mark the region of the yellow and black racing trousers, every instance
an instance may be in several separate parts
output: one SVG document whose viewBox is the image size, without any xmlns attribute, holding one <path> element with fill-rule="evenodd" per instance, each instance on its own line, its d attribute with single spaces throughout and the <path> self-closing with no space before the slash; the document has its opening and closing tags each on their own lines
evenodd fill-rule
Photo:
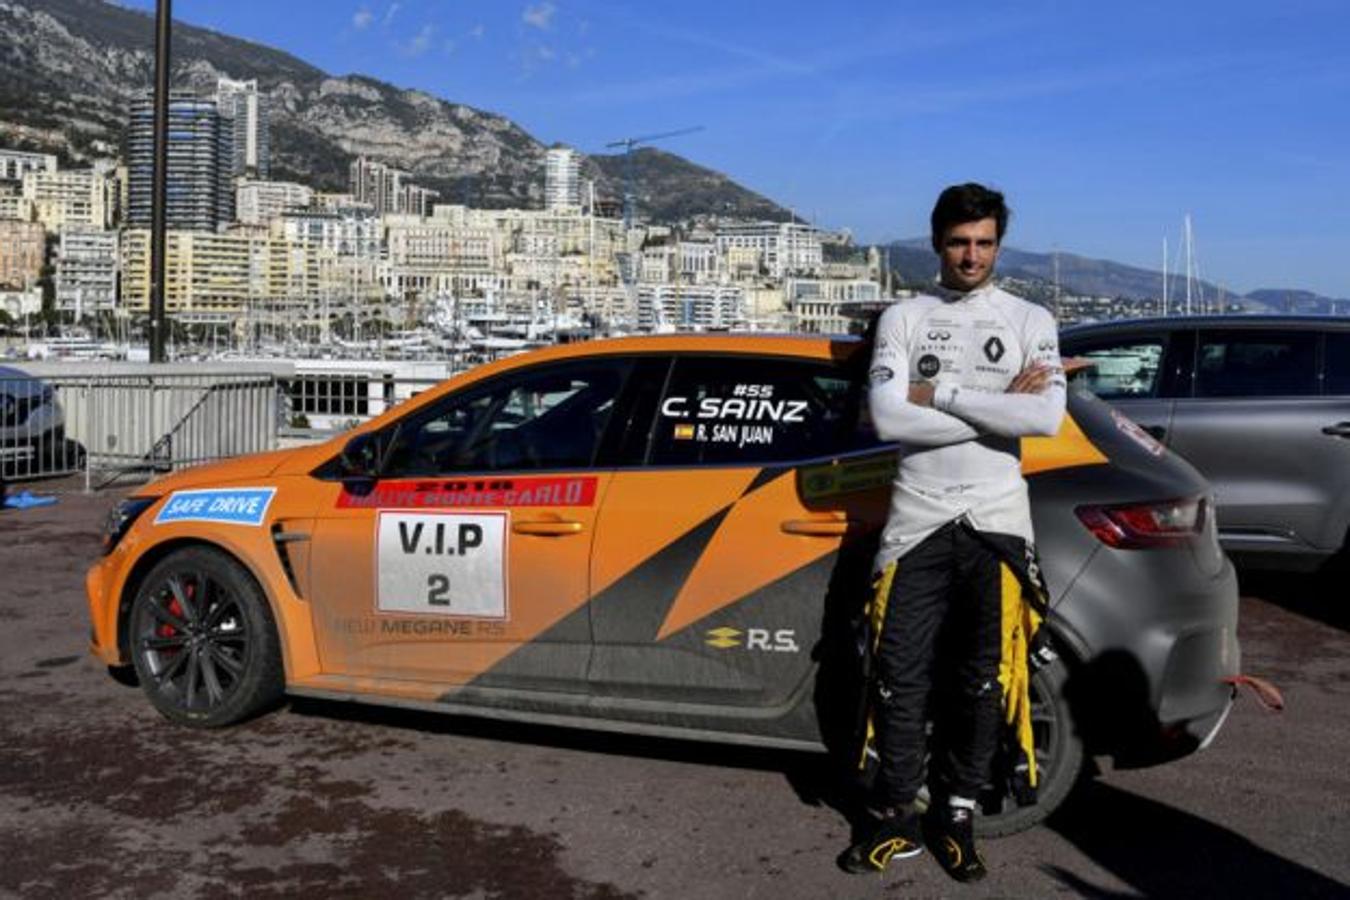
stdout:
<svg viewBox="0 0 1350 900">
<path fill-rule="evenodd" d="M 876 788 L 878 803 L 892 807 L 911 803 L 925 780 L 926 726 L 931 717 L 940 738 L 933 757 L 937 777 L 950 795 L 976 798 L 986 783 L 1005 723 L 1031 763 L 1030 786 L 1036 783 L 1029 717 L 1027 650 L 1041 617 L 1024 601 L 1023 580 L 1014 569 L 1019 547 L 1036 567 L 1025 542 L 1011 536 L 981 534 L 962 522 L 944 525 L 880 574 L 869 612 L 872 647 L 873 694 L 868 738 L 874 738 L 878 766 Z"/>
</svg>

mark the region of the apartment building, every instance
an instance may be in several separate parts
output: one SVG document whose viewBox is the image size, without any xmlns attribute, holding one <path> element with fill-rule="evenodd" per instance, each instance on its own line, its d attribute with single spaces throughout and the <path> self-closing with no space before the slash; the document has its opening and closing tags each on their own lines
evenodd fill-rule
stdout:
<svg viewBox="0 0 1350 900">
<path fill-rule="evenodd" d="M 66 225 L 60 228 L 55 259 L 55 302 L 57 310 L 78 319 L 86 315 L 114 310 L 117 305 L 119 262 L 119 241 L 117 232 L 84 225 Z"/>
<path fill-rule="evenodd" d="M 113 211 L 116 206 L 117 187 L 109 168 L 76 170 L 36 171 L 26 173 L 22 180 L 22 196 L 29 204 L 32 217 L 50 232 L 57 232 L 66 226 L 82 226 L 105 230 L 113 224 Z"/>
<path fill-rule="evenodd" d="M 8 182 L 18 185 L 26 174 L 38 172 L 55 173 L 59 167 L 56 155 L 26 152 L 0 148 L 0 183 Z"/>
<path fill-rule="evenodd" d="M 582 205 L 580 169 L 581 155 L 570 147 L 556 146 L 546 150 L 545 161 L 545 208 L 550 211 L 579 210 Z"/>
<path fill-rule="evenodd" d="M 0 220 L 0 288 L 27 290 L 41 277 L 45 257 L 46 237 L 45 229 L 40 223 L 15 220 Z"/>
<path fill-rule="evenodd" d="M 823 265 L 822 233 L 813 227 L 798 223 L 761 223 L 727 224 L 719 227 L 715 239 L 719 253 L 726 254 L 733 250 L 752 251 L 758 253 L 764 269 L 770 277 L 781 278 L 791 275 L 819 275 Z"/>
<path fill-rule="evenodd" d="M 257 80 L 237 81 L 222 78 L 217 81 L 216 101 L 220 114 L 229 120 L 232 134 L 232 150 L 230 158 L 230 173 L 232 177 L 244 177 L 267 180 L 270 170 L 270 103 L 268 95 L 260 93 Z"/>
<path fill-rule="evenodd" d="M 284 212 L 308 208 L 313 203 L 314 191 L 308 186 L 292 182 L 243 180 L 236 183 L 236 218 L 239 223 L 249 225 L 266 225 Z"/>
<path fill-rule="evenodd" d="M 167 311 L 214 314 L 240 314 L 254 304 L 275 302 L 316 303 L 321 297 L 319 254 L 314 245 L 293 242 L 255 230 L 240 230 L 222 233 L 171 231 L 167 234 L 165 303 Z M 123 232 L 121 254 L 121 295 L 123 307 L 136 313 L 149 310 L 150 283 L 149 262 L 149 230 L 137 229 Z"/>
<path fill-rule="evenodd" d="M 210 231 L 227 226 L 234 218 L 234 191 L 232 182 L 233 150 L 233 121 L 221 116 L 215 100 L 181 92 L 173 92 L 169 99 L 167 187 L 166 221 L 168 229 Z M 148 92 L 132 102 L 128 138 L 128 198 L 127 223 L 132 227 L 150 227 L 152 223 L 154 140 L 154 104 Z"/>
<path fill-rule="evenodd" d="M 787 279 L 784 285 L 785 301 L 796 331 L 824 334 L 849 334 L 852 318 L 846 314 L 850 306 L 875 308 L 882 300 L 881 288 L 877 282 L 865 279 Z"/>
<path fill-rule="evenodd" d="M 745 299 L 743 290 L 738 285 L 714 285 L 642 284 L 636 288 L 637 326 L 643 329 L 655 329 L 660 324 L 680 330 L 725 330 L 745 321 Z"/>
<path fill-rule="evenodd" d="M 431 209 L 433 199 L 438 196 L 437 192 L 411 183 L 409 173 L 369 160 L 363 156 L 350 163 L 349 174 L 350 192 L 357 202 L 370 204 L 377 215 L 394 214 L 405 214 L 425 217 Z"/>
</svg>

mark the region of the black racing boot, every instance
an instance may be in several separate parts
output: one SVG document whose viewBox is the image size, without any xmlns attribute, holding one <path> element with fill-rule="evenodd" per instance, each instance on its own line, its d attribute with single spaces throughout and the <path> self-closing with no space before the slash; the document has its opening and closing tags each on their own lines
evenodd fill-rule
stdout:
<svg viewBox="0 0 1350 900">
<path fill-rule="evenodd" d="M 982 880 L 987 873 L 984 863 L 975 846 L 973 831 L 973 811 L 968 808 L 942 804 L 930 807 L 923 823 L 925 841 L 939 863 L 952 878 L 960 882 L 972 882 Z"/>
<path fill-rule="evenodd" d="M 891 859 L 912 857 L 922 852 L 921 829 L 917 814 L 911 810 L 890 813 L 878 819 L 866 837 L 848 848 L 838 859 L 839 866 L 847 872 L 858 874 L 884 871 Z"/>
</svg>

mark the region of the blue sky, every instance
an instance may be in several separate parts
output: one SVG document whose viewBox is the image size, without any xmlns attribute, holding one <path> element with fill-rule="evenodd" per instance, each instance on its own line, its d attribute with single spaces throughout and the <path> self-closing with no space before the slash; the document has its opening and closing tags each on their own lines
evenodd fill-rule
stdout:
<svg viewBox="0 0 1350 900">
<path fill-rule="evenodd" d="M 705 130 L 665 142 L 664 148 L 721 171 L 830 228 L 848 227 L 863 241 L 922 235 L 936 191 L 953 181 L 980 180 L 1004 188 L 1016 215 L 1008 243 L 1029 250 L 1073 252 L 1159 268 L 1165 235 L 1176 252 L 1185 213 L 1193 216 L 1201 275 L 1240 292 L 1262 287 L 1298 287 L 1350 298 L 1350 4 L 1339 0 L 1136 2 L 802 2 L 798 0 L 682 0 L 678 3 L 530 0 L 176 0 L 175 18 L 282 48 L 334 74 L 358 72 L 507 115 L 544 142 L 561 141 L 595 154 L 610 140 L 698 125 Z M 153 9 L 153 0 L 127 0 L 127 5 Z"/>
</svg>

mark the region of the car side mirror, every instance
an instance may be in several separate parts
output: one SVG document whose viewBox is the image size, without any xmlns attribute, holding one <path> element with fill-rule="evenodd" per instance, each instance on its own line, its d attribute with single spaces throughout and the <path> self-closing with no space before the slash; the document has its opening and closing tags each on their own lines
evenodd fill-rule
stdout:
<svg viewBox="0 0 1350 900">
<path fill-rule="evenodd" d="M 383 464 L 386 450 L 385 441 L 378 432 L 367 432 L 355 436 L 348 440 L 340 455 L 340 466 L 341 476 L 345 479 L 365 479 L 374 480 L 378 478 Z"/>
</svg>

